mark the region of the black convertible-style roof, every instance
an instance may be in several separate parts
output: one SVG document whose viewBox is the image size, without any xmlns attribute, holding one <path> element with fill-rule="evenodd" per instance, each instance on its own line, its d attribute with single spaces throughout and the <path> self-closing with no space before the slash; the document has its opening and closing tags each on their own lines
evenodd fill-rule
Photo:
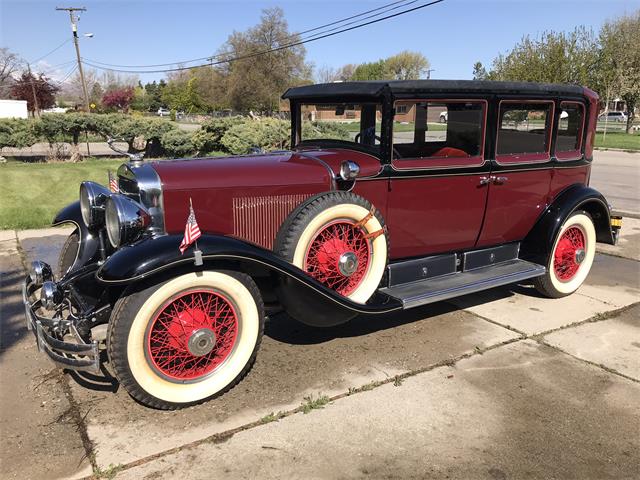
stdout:
<svg viewBox="0 0 640 480">
<path fill-rule="evenodd" d="M 570 96 L 584 95 L 584 88 L 577 85 L 522 82 L 512 82 L 465 80 L 404 80 L 390 81 L 378 80 L 376 81 L 364 81 L 342 82 L 319 84 L 290 88 L 283 94 L 282 99 L 313 99 L 348 96 L 359 97 L 380 97 L 388 87 L 392 95 L 435 93 L 516 94 L 526 94 Z"/>
</svg>

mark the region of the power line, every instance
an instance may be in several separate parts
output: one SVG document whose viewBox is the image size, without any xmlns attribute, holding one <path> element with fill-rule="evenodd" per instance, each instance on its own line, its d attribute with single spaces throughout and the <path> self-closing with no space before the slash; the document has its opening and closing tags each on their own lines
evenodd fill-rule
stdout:
<svg viewBox="0 0 640 480">
<path fill-rule="evenodd" d="M 337 20 L 328 23 L 323 25 L 299 32 L 291 34 L 280 40 L 286 41 L 314 31 L 321 30 L 327 27 L 343 23 L 350 20 L 381 10 L 385 11 L 366 17 L 366 19 L 381 15 L 387 11 L 393 10 L 415 3 L 420 0 L 397 0 L 388 4 Z M 105 66 L 119 68 L 151 68 L 186 64 L 206 60 L 210 62 L 215 59 L 221 58 L 226 54 L 220 54 L 167 63 L 140 65 L 132 65 L 112 64 L 89 59 L 85 59 L 85 61 Z M 331 31 L 358 22 L 352 22 L 327 31 Z M 309 38 L 328 32 L 321 32 L 307 37 Z M 297 38 L 297 40 L 302 40 L 305 38 Z M 392 6 L 389 10 L 384 10 Z"/>
<path fill-rule="evenodd" d="M 266 54 L 271 53 L 326 38 L 357 29 L 415 11 L 443 2 L 445 0 L 434 0 L 434 1 L 392 14 L 350 27 L 341 29 L 335 32 L 327 33 L 304 40 L 297 41 L 270 49 L 250 54 L 227 58 L 219 61 L 190 66 L 177 67 L 168 69 L 146 70 L 125 70 L 100 66 L 84 59 L 86 64 L 94 68 L 102 70 L 124 73 L 164 73 L 187 70 L 195 68 L 211 66 L 247 59 Z"/>
<path fill-rule="evenodd" d="M 66 39 L 66 40 L 52 50 L 38 58 L 28 63 L 33 64 L 34 64 L 45 58 L 58 50 L 72 40 L 70 39 Z"/>
</svg>

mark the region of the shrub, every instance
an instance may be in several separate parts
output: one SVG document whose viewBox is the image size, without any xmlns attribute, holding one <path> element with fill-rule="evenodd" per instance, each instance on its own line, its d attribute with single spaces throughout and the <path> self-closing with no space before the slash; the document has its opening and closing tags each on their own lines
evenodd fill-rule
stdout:
<svg viewBox="0 0 640 480">
<path fill-rule="evenodd" d="M 25 119 L 0 119 L 0 148 L 8 147 L 19 148 L 27 147 L 33 145 L 37 140 L 37 136 L 35 131 L 33 122 Z"/>
<path fill-rule="evenodd" d="M 196 149 L 192 140 L 192 134 L 183 130 L 172 130 L 163 134 L 161 138 L 161 143 L 164 150 L 169 156 L 174 158 L 179 157 L 183 157 L 193 155 Z"/>
<path fill-rule="evenodd" d="M 212 119 L 204 122 L 201 129 L 195 135 L 194 141 L 198 146 L 198 150 L 202 152 L 208 152 L 225 150 L 221 140 L 228 130 L 234 126 L 247 122 L 248 120 L 240 116 L 236 116 L 232 117 L 228 117 Z"/>
<path fill-rule="evenodd" d="M 351 138 L 350 134 L 346 126 L 341 123 L 335 122 L 316 122 L 304 121 L 302 128 L 303 132 L 302 137 L 306 139 L 320 139 L 325 138 L 345 140 L 350 140 Z"/>
<path fill-rule="evenodd" d="M 243 123 L 238 124 L 230 128 L 221 139 L 221 143 L 225 150 L 233 154 L 246 154 L 250 152 L 252 148 L 260 148 L 265 150 L 269 150 L 289 148 L 290 142 L 289 123 L 285 121 L 271 118 L 267 118 L 259 120 L 248 120 Z"/>
<path fill-rule="evenodd" d="M 177 128 L 172 122 L 158 118 L 134 117 L 120 114 L 97 115 L 97 120 L 96 131 L 104 136 L 124 141 L 128 144 L 130 153 L 139 150 L 145 150 L 147 156 L 159 156 L 162 152 L 161 139 L 164 134 Z M 138 143 L 139 149 L 134 148 L 135 143 Z"/>
</svg>

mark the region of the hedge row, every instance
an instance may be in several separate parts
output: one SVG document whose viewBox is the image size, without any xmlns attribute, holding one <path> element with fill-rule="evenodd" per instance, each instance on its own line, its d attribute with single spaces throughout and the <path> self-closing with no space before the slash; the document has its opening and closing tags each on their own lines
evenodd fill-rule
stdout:
<svg viewBox="0 0 640 480">
<path fill-rule="evenodd" d="M 145 150 L 147 156 L 154 157 L 164 156 L 173 157 L 182 157 L 215 153 L 245 154 L 256 148 L 267 150 L 290 149 L 290 121 L 268 118 L 256 120 L 244 117 L 231 117 L 208 120 L 198 131 L 190 132 L 177 128 L 176 124 L 164 119 L 140 117 L 117 114 L 102 115 L 78 113 L 65 114 L 47 114 L 36 120 L 10 119 L 0 119 L 0 147 L 24 148 L 43 141 L 52 145 L 68 141 L 73 147 L 73 156 L 80 156 L 78 144 L 85 140 L 85 134 L 104 139 L 111 137 L 124 141 L 129 145 L 129 151 Z M 305 122 L 303 128 L 303 138 L 327 138 L 350 139 L 349 132 L 340 124 Z"/>
</svg>

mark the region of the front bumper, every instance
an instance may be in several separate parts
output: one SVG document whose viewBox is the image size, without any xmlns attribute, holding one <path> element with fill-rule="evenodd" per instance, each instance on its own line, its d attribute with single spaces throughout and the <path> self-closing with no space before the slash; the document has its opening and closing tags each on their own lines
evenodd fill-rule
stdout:
<svg viewBox="0 0 640 480">
<path fill-rule="evenodd" d="M 35 299 L 34 294 L 37 288 L 28 275 L 22 286 L 22 292 L 27 328 L 35 333 L 38 350 L 44 353 L 58 366 L 66 369 L 96 373 L 100 373 L 100 354 L 97 342 L 86 343 L 77 331 L 71 319 L 51 318 L 36 314 L 41 308 L 41 300 Z M 75 341 L 65 341 L 66 337 L 70 337 Z"/>
</svg>

